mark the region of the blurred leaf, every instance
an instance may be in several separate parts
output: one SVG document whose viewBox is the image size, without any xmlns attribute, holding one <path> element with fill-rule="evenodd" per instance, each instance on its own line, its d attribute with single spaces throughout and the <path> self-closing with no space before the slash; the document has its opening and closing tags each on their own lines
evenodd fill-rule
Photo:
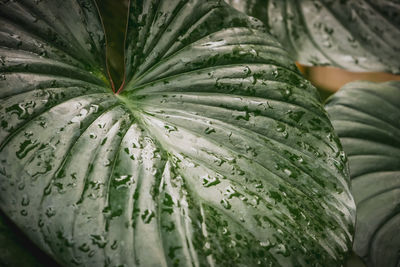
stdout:
<svg viewBox="0 0 400 267">
<path fill-rule="evenodd" d="M 290 53 L 295 60 L 305 65 L 330 65 L 353 71 L 380 71 L 396 73 L 400 73 L 400 2 L 395 0 L 375 1 L 359 0 L 355 1 L 349 0 L 300 0 L 249 0 L 245 1 L 233 0 L 225 0 L 237 9 L 255 17 L 264 22 L 270 31 L 283 45 Z"/>
<path fill-rule="evenodd" d="M 373 83 L 369 82 L 354 82 L 345 86 L 327 101 L 326 107 L 336 131 L 349 158 L 350 174 L 352 181 L 352 191 L 356 201 L 357 209 L 357 218 L 354 245 L 353 250 L 364 259 L 368 266 L 376 266 L 397 267 L 400 261 L 400 132 L 400 82 Z"/>
</svg>

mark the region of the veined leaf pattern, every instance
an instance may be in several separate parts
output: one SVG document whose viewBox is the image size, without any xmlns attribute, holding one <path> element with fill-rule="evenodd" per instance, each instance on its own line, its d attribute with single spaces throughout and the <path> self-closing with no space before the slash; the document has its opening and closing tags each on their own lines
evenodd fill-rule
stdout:
<svg viewBox="0 0 400 267">
<path fill-rule="evenodd" d="M 330 65 L 353 71 L 382 71 L 400 74 L 400 66 L 398 54 L 400 53 L 400 5 L 398 1 L 385 0 L 381 1 L 361 0 L 347 0 L 343 1 L 327 0 L 286 0 L 282 1 L 272 0 L 250 0 L 246 1 L 226 0 L 234 7 L 250 15 L 258 18 L 265 23 L 270 32 L 277 38 L 295 60 L 306 65 Z"/>
<path fill-rule="evenodd" d="M 126 42 L 126 85 L 123 91 L 113 94 L 104 77 L 104 39 L 94 1 L 46 1 L 33 1 L 6 2 L 2 4 L 1 66 L 1 150 L 0 207 L 33 241 L 63 265 L 193 266 L 258 265 L 276 266 L 305 265 L 336 265 L 342 263 L 351 246 L 354 217 L 354 204 L 348 188 L 348 173 L 346 159 L 314 87 L 302 77 L 284 50 L 275 39 L 266 33 L 260 22 L 241 13 L 221 1 L 131 1 Z M 12 25 L 19 34 L 6 31 Z M 31 14 L 39 20 L 34 23 Z"/>
</svg>

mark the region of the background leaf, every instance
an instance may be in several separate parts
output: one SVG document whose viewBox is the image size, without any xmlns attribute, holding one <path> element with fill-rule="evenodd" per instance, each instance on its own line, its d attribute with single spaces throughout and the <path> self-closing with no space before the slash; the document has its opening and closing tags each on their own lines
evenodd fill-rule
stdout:
<svg viewBox="0 0 400 267">
<path fill-rule="evenodd" d="M 347 1 L 317 0 L 304 0 L 300 1 L 288 0 L 281 1 L 269 0 L 251 0 L 247 1 L 227 0 L 234 7 L 248 14 L 258 18 L 265 23 L 272 34 L 277 37 L 295 60 L 306 65 L 330 65 L 354 71 L 382 71 L 396 73 L 400 73 L 399 55 L 400 51 L 400 3 L 396 1 L 371 1 L 367 0 Z"/>
<path fill-rule="evenodd" d="M 2 79 L 1 84 L 0 207 L 33 241 L 63 265 L 81 264 L 90 266 L 126 264 L 130 266 L 201 265 L 269 265 L 282 266 L 319 264 L 340 265 L 351 248 L 354 219 L 354 202 L 349 192 L 346 159 L 315 89 L 304 79 L 281 46 L 264 29 L 261 23 L 237 11 L 220 1 L 132 1 L 130 7 L 126 52 L 127 86 L 118 94 L 113 94 L 104 77 L 104 56 L 97 60 L 97 54 L 104 49 L 104 35 L 96 32 L 101 28 L 94 3 L 89 1 L 40 1 L 32 11 L 48 15 L 39 17 L 45 21 L 61 16 L 57 21 L 31 29 L 24 26 L 34 23 L 26 18 L 16 21 L 12 20 L 20 10 L 31 10 L 30 2 L 6 2 L 2 8 L 10 16 L 2 15 L 4 28 L 13 26 L 19 30 L 22 44 L 39 42 L 39 33 L 48 29 L 58 38 L 46 40 L 49 51 L 46 58 L 36 51 L 36 46 L 25 46 L 11 41 L 7 32 L 1 35 Z M 57 13 L 60 5 L 68 5 L 68 19 Z M 57 53 L 52 53 L 53 46 L 58 48 Z M 59 38 L 64 45 L 57 46 Z"/>
<path fill-rule="evenodd" d="M 0 266 L 20 266 L 29 267 L 52 266 L 58 266 L 52 259 L 37 248 L 23 233 L 10 222 L 2 212 L 0 212 Z"/>
<path fill-rule="evenodd" d="M 352 189 L 357 205 L 357 220 L 354 247 L 355 252 L 362 256 L 369 266 L 398 266 L 399 261 L 400 237 L 399 233 L 400 217 L 400 94 L 400 82 L 373 83 L 369 82 L 353 82 L 344 87 L 328 101 L 326 107 L 331 117 L 335 129 L 339 136 L 349 158 L 350 174 L 352 181 Z"/>
</svg>

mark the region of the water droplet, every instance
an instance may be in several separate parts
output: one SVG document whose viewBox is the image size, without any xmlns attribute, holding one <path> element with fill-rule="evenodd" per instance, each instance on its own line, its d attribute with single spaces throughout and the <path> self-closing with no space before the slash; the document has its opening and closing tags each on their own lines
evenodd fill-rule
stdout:
<svg viewBox="0 0 400 267">
<path fill-rule="evenodd" d="M 227 235 L 230 234 L 229 230 L 225 227 L 223 227 L 222 233 L 223 235 Z"/>
<path fill-rule="evenodd" d="M 146 224 L 150 223 L 153 217 L 155 217 L 155 215 L 153 211 L 146 209 L 148 210 L 145 210 L 141 217 L 144 223 Z"/>
<path fill-rule="evenodd" d="M 29 139 L 21 143 L 18 151 L 16 151 L 16 156 L 20 159 L 21 159 L 25 158 L 28 153 L 40 144 L 36 141 L 32 141 Z"/>
<path fill-rule="evenodd" d="M 327 48 L 328 48 L 332 47 L 332 43 L 328 40 L 326 40 L 322 42 L 322 45 Z"/>
<path fill-rule="evenodd" d="M 348 162 L 346 161 L 348 160 L 346 155 L 344 151 L 340 151 L 339 156 L 340 160 L 344 163 Z"/>
<path fill-rule="evenodd" d="M 328 35 L 332 35 L 334 31 L 334 29 L 325 25 L 324 30 Z"/>
<path fill-rule="evenodd" d="M 205 175 L 207 176 L 202 177 L 203 181 L 203 186 L 205 187 L 209 187 L 214 186 L 220 183 L 220 180 L 216 177 L 210 177 L 209 175 Z"/>
<path fill-rule="evenodd" d="M 287 88 L 283 88 L 281 91 L 281 95 L 282 93 L 283 98 L 287 100 L 292 94 L 292 89 L 289 87 L 285 87 Z"/>
<path fill-rule="evenodd" d="M 276 247 L 277 254 L 280 254 L 286 257 L 290 256 L 290 252 L 289 252 L 284 244 L 278 244 Z"/>
<path fill-rule="evenodd" d="M 116 240 L 112 243 L 111 248 L 113 250 L 117 249 L 118 245 L 117 241 Z"/>
<path fill-rule="evenodd" d="M 270 241 L 266 240 L 267 241 L 261 241 L 260 244 L 261 247 L 267 247 L 271 246 L 271 245 Z"/>
<path fill-rule="evenodd" d="M 245 67 L 244 67 L 243 71 L 246 76 L 247 76 L 251 74 L 251 69 L 247 66 Z"/>
<path fill-rule="evenodd" d="M 175 131 L 177 131 L 177 127 L 170 125 L 165 124 L 164 127 L 168 133 Z"/>
<path fill-rule="evenodd" d="M 234 197 L 240 197 L 241 195 L 240 193 L 236 191 L 236 189 L 232 186 L 228 186 L 225 191 L 224 195 L 226 195 L 228 199 L 230 199 Z"/>
<path fill-rule="evenodd" d="M 18 186 L 19 191 L 20 190 L 23 190 L 25 187 L 25 183 L 21 182 Z"/>
<path fill-rule="evenodd" d="M 88 113 L 88 110 L 87 110 L 83 108 L 82 110 L 81 108 L 79 115 L 76 116 L 71 119 L 71 122 L 74 123 L 79 123 L 85 118 Z"/>
<path fill-rule="evenodd" d="M 95 104 L 91 104 L 90 107 L 90 112 L 95 113 L 97 113 L 99 108 L 99 106 Z"/>
<path fill-rule="evenodd" d="M 344 167 L 344 164 L 342 162 L 335 160 L 337 159 L 332 159 L 335 167 L 336 167 L 337 170 L 342 171 L 343 171 Z"/>
<path fill-rule="evenodd" d="M 286 126 L 284 124 L 280 123 L 279 122 L 276 128 L 277 131 L 280 132 L 284 132 L 286 128 Z"/>
<path fill-rule="evenodd" d="M 208 134 L 215 133 L 216 132 L 214 128 L 210 127 L 207 127 L 204 132 L 206 133 L 204 134 Z"/>
<path fill-rule="evenodd" d="M 134 182 L 131 178 L 132 178 L 132 175 L 122 175 L 120 176 L 115 178 L 114 180 L 114 184 L 115 184 L 117 189 L 118 189 L 129 186 Z"/>
<path fill-rule="evenodd" d="M 286 174 L 289 176 L 293 175 L 292 174 L 292 170 L 291 172 L 289 169 L 285 169 L 283 170 L 285 173 Z"/>
<path fill-rule="evenodd" d="M 47 127 L 47 122 L 45 121 L 40 121 L 39 124 L 42 128 L 46 129 Z"/>
<path fill-rule="evenodd" d="M 48 218 L 52 217 L 56 214 L 56 210 L 52 207 L 50 207 L 52 206 L 48 207 L 45 213 L 47 217 L 50 217 Z"/>
<path fill-rule="evenodd" d="M 21 205 L 24 206 L 28 206 L 30 202 L 28 195 L 24 194 L 22 197 Z"/>
<path fill-rule="evenodd" d="M 100 248 L 104 248 L 108 242 L 104 236 L 102 235 L 91 235 L 91 237 L 92 243 L 96 245 Z"/>
<path fill-rule="evenodd" d="M 224 197 L 220 202 L 225 209 L 231 209 L 231 203 L 230 205 L 229 201 L 227 201 Z"/>
<path fill-rule="evenodd" d="M 272 71 L 273 76 L 274 78 L 278 78 L 279 74 L 279 71 L 276 69 Z"/>
</svg>

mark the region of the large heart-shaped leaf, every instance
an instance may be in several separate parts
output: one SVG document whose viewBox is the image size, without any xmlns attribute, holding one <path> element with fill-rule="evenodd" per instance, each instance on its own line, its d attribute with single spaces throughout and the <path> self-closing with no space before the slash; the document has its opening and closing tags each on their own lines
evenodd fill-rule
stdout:
<svg viewBox="0 0 400 267">
<path fill-rule="evenodd" d="M 280 1 L 254 0 L 239 1 L 235 0 L 226 0 L 236 8 L 258 18 L 265 23 L 270 30 L 297 61 L 306 65 L 331 65 L 354 71 L 383 71 L 395 73 L 400 73 L 400 62 L 398 56 L 400 52 L 400 2 L 392 0 L 380 1 L 358 0 L 343 1 L 329 0 L 284 0 Z"/>
<path fill-rule="evenodd" d="M 8 1 L 1 5 L 1 106 L 0 207 L 33 241 L 63 265 L 79 264 L 93 266 L 125 264 L 129 266 L 202 265 L 271 265 L 275 266 L 306 265 L 339 265 L 351 248 L 354 213 L 354 204 L 348 188 L 346 159 L 328 118 L 319 101 L 316 90 L 299 73 L 287 54 L 273 38 L 264 32 L 261 24 L 220 1 L 131 1 L 126 42 L 126 85 L 124 91 L 114 95 L 104 77 L 104 36 L 94 2 L 88 1 Z"/>
<path fill-rule="evenodd" d="M 398 266 L 400 259 L 400 236 L 399 232 L 400 222 L 400 82 L 375 83 L 367 82 L 355 82 L 347 85 L 343 88 L 329 100 L 326 107 L 332 118 L 334 127 L 338 134 L 349 158 L 350 170 L 352 182 L 352 189 L 357 205 L 357 219 L 354 246 L 354 250 L 365 259 L 369 266 Z"/>
</svg>

